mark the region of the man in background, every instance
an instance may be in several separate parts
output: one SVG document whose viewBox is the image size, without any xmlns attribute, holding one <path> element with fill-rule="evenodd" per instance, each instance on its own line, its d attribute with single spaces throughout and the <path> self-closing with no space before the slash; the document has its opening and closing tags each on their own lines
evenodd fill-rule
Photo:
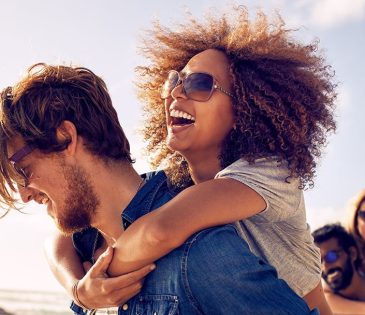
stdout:
<svg viewBox="0 0 365 315">
<path fill-rule="evenodd" d="M 326 284 L 325 294 L 328 302 L 332 310 L 335 314 L 365 314 L 365 276 L 358 250 L 353 236 L 346 231 L 340 224 L 328 224 L 318 229 L 313 232 L 314 241 L 320 249 L 322 266 L 322 277 Z"/>
</svg>

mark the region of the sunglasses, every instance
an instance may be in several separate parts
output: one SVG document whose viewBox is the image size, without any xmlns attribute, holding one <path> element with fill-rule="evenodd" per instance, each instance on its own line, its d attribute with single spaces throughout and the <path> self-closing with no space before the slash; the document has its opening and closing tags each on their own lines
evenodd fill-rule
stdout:
<svg viewBox="0 0 365 315">
<path fill-rule="evenodd" d="M 359 210 L 357 213 L 357 215 L 360 219 L 365 220 L 365 210 Z"/>
<path fill-rule="evenodd" d="M 340 257 L 340 253 L 344 250 L 342 249 L 338 249 L 340 250 L 331 250 L 329 251 L 322 257 L 322 261 L 325 261 L 327 263 L 332 263 L 336 262 L 339 258 Z"/>
<path fill-rule="evenodd" d="M 217 80 L 210 74 L 202 72 L 197 72 L 191 73 L 182 78 L 178 72 L 174 70 L 170 70 L 168 74 L 167 78 L 161 89 L 161 98 L 166 99 L 170 96 L 173 89 L 177 86 L 181 84 L 182 86 L 182 91 L 186 96 L 189 99 L 201 102 L 204 102 L 209 100 L 215 90 L 218 90 L 233 98 L 235 96 L 217 84 Z"/>
<path fill-rule="evenodd" d="M 26 145 L 14 153 L 9 159 L 10 162 L 14 169 L 20 177 L 22 179 L 16 183 L 23 187 L 27 187 L 29 183 L 29 180 L 31 175 L 27 174 L 25 170 L 24 169 L 20 167 L 18 163 L 26 156 L 32 152 L 35 148 L 30 145 Z"/>
</svg>

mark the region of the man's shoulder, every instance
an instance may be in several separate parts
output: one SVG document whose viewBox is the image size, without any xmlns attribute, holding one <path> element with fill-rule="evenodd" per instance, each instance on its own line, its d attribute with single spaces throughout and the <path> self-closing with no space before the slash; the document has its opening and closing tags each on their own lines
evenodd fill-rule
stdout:
<svg viewBox="0 0 365 315">
<path fill-rule="evenodd" d="M 334 314 L 352 315 L 361 314 L 365 314 L 365 302 L 363 301 L 358 301 L 349 299 L 342 296 L 334 292 L 330 291 L 325 291 L 324 293 L 327 301 L 330 307 Z"/>
</svg>

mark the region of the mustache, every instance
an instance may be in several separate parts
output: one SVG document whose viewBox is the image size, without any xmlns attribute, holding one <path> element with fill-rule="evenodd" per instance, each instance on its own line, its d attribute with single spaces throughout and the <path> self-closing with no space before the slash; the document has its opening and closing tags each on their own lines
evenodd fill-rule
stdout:
<svg viewBox="0 0 365 315">
<path fill-rule="evenodd" d="M 339 272 L 343 273 L 343 269 L 339 267 L 334 267 L 336 268 L 333 268 L 329 270 L 328 271 L 327 273 L 323 273 L 323 277 L 327 278 L 330 275 L 338 271 Z"/>
</svg>

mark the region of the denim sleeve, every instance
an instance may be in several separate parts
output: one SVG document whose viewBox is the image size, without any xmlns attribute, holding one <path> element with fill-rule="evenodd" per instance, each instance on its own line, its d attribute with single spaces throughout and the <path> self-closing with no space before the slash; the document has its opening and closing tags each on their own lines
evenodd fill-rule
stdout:
<svg viewBox="0 0 365 315">
<path fill-rule="evenodd" d="M 86 311 L 79 306 L 73 302 L 71 302 L 70 308 L 73 312 L 76 315 L 87 315 L 87 311 Z"/>
<path fill-rule="evenodd" d="M 305 302 L 282 280 L 278 279 L 275 269 L 251 253 L 246 242 L 240 238 L 232 224 L 220 227 L 204 230 L 197 234 L 186 243 L 186 254 L 183 266 L 185 275 L 184 284 L 193 305 L 201 312 L 205 314 L 274 314 L 311 314 Z"/>
<path fill-rule="evenodd" d="M 79 232 L 77 232 L 72 235 L 73 243 L 74 246 L 79 255 L 83 262 L 84 261 L 88 261 L 92 262 L 93 260 L 94 251 L 98 248 L 100 244 L 98 242 L 103 238 L 99 237 L 99 233 L 97 229 L 91 227 L 83 230 Z"/>
</svg>

